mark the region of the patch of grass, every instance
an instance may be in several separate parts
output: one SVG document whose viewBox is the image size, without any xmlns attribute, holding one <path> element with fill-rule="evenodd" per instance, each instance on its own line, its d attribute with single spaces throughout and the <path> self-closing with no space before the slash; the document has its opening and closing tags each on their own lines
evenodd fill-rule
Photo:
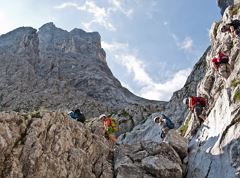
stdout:
<svg viewBox="0 0 240 178">
<path fill-rule="evenodd" d="M 234 95 L 233 97 L 234 101 L 240 103 L 240 90 L 238 90 Z"/>
<path fill-rule="evenodd" d="M 234 79 L 231 81 L 231 87 L 235 87 L 234 88 L 238 86 L 240 84 L 240 80 Z"/>
<path fill-rule="evenodd" d="M 30 112 L 28 116 L 30 117 L 28 118 L 40 118 L 41 116 L 40 115 L 40 111 L 33 111 L 31 112 Z"/>
<path fill-rule="evenodd" d="M 181 136 L 184 136 L 189 126 L 189 121 L 190 123 L 191 116 L 189 116 L 186 121 L 185 123 L 184 121 L 184 124 L 180 129 Z"/>
<path fill-rule="evenodd" d="M 213 31 L 214 39 L 216 39 L 217 33 L 218 28 L 220 24 L 220 22 L 217 22 L 215 26 L 214 27 Z"/>
<path fill-rule="evenodd" d="M 130 116 L 129 113 L 128 113 L 124 110 L 118 115 L 121 116 L 126 117 Z"/>
<path fill-rule="evenodd" d="M 231 16 L 231 17 L 237 14 L 238 14 L 238 13 L 240 9 L 240 4 L 238 4 L 234 6 L 229 10 L 229 12 Z"/>
</svg>

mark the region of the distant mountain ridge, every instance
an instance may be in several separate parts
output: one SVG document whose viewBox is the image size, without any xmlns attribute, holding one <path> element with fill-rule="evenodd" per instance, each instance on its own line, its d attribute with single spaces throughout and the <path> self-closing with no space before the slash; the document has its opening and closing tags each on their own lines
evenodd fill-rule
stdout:
<svg viewBox="0 0 240 178">
<path fill-rule="evenodd" d="M 20 27 L 4 35 L 0 35 L 0 70 L 1 74 L 0 79 L 0 108 L 3 110 L 32 110 L 41 108 L 54 109 L 65 109 L 79 107 L 89 115 L 97 115 L 105 111 L 112 111 L 122 109 L 131 105 L 140 105 L 155 104 L 161 108 L 165 106 L 165 102 L 151 101 L 136 96 L 126 89 L 121 84 L 113 75 L 107 64 L 105 51 L 101 48 L 101 38 L 98 32 L 88 33 L 80 29 L 74 29 L 69 32 L 56 27 L 53 23 L 47 23 L 37 30 L 30 27 Z"/>
</svg>

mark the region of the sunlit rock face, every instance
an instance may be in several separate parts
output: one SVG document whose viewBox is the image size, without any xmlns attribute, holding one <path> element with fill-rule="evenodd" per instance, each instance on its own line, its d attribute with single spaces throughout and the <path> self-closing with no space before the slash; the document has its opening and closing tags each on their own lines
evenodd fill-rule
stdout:
<svg viewBox="0 0 240 178">
<path fill-rule="evenodd" d="M 21 27 L 10 32 L 4 35 L 0 36 L 0 91 L 0 106 L 2 110 L 14 110 L 18 111 L 23 110 L 27 111 L 41 108 L 54 109 L 65 109 L 80 108 L 88 116 L 96 116 L 106 111 L 112 112 L 130 106 L 154 105 L 156 109 L 164 107 L 165 102 L 150 101 L 136 96 L 122 86 L 118 80 L 113 75 L 106 62 L 106 55 L 104 51 L 101 47 L 101 38 L 98 32 L 88 33 L 80 29 L 74 29 L 69 32 L 56 27 L 53 23 L 47 23 L 41 27 L 38 31 L 30 27 Z"/>
</svg>

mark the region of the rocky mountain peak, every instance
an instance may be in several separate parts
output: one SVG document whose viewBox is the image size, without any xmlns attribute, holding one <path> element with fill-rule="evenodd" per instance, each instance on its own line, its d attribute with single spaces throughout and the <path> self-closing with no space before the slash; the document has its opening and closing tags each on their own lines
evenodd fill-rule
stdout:
<svg viewBox="0 0 240 178">
<path fill-rule="evenodd" d="M 136 96 L 121 86 L 120 82 L 114 77 L 107 64 L 105 51 L 101 47 L 101 38 L 98 32 L 88 33 L 79 29 L 74 29 L 69 32 L 56 27 L 53 23 L 48 23 L 40 27 L 38 31 L 30 27 L 21 27 L 0 37 L 0 58 L 1 66 L 0 70 L 2 74 L 0 77 L 1 98 L 0 105 L 2 109 L 26 110 L 30 110 L 43 107 L 50 109 L 66 109 L 76 107 L 81 107 L 83 111 L 90 115 L 90 113 L 96 115 L 102 112 L 115 110 L 120 108 L 124 108 L 133 105 L 146 105 L 153 102 Z M 160 108 L 164 107 L 165 102 L 155 102 Z"/>
</svg>

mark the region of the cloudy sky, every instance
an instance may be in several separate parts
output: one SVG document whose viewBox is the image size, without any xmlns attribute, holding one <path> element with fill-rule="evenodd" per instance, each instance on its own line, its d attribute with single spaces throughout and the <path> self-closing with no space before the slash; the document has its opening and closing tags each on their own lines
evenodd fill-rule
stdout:
<svg viewBox="0 0 240 178">
<path fill-rule="evenodd" d="M 0 35 L 21 26 L 30 26 L 37 28 L 48 22 L 54 22 L 56 26 L 70 31 L 72 28 L 80 28 L 86 31 L 98 31 L 102 38 L 102 46 L 105 50 L 107 54 L 107 62 L 113 73 L 120 81 L 124 86 L 137 95 L 145 98 L 157 100 L 168 100 L 171 96 L 173 92 L 181 88 L 184 84 L 193 66 L 209 45 L 209 39 L 208 32 L 213 21 L 219 20 L 220 16 L 220 12 L 216 4 L 216 0 L 43 0 L 39 1 L 35 0 L 0 0 Z"/>
</svg>

